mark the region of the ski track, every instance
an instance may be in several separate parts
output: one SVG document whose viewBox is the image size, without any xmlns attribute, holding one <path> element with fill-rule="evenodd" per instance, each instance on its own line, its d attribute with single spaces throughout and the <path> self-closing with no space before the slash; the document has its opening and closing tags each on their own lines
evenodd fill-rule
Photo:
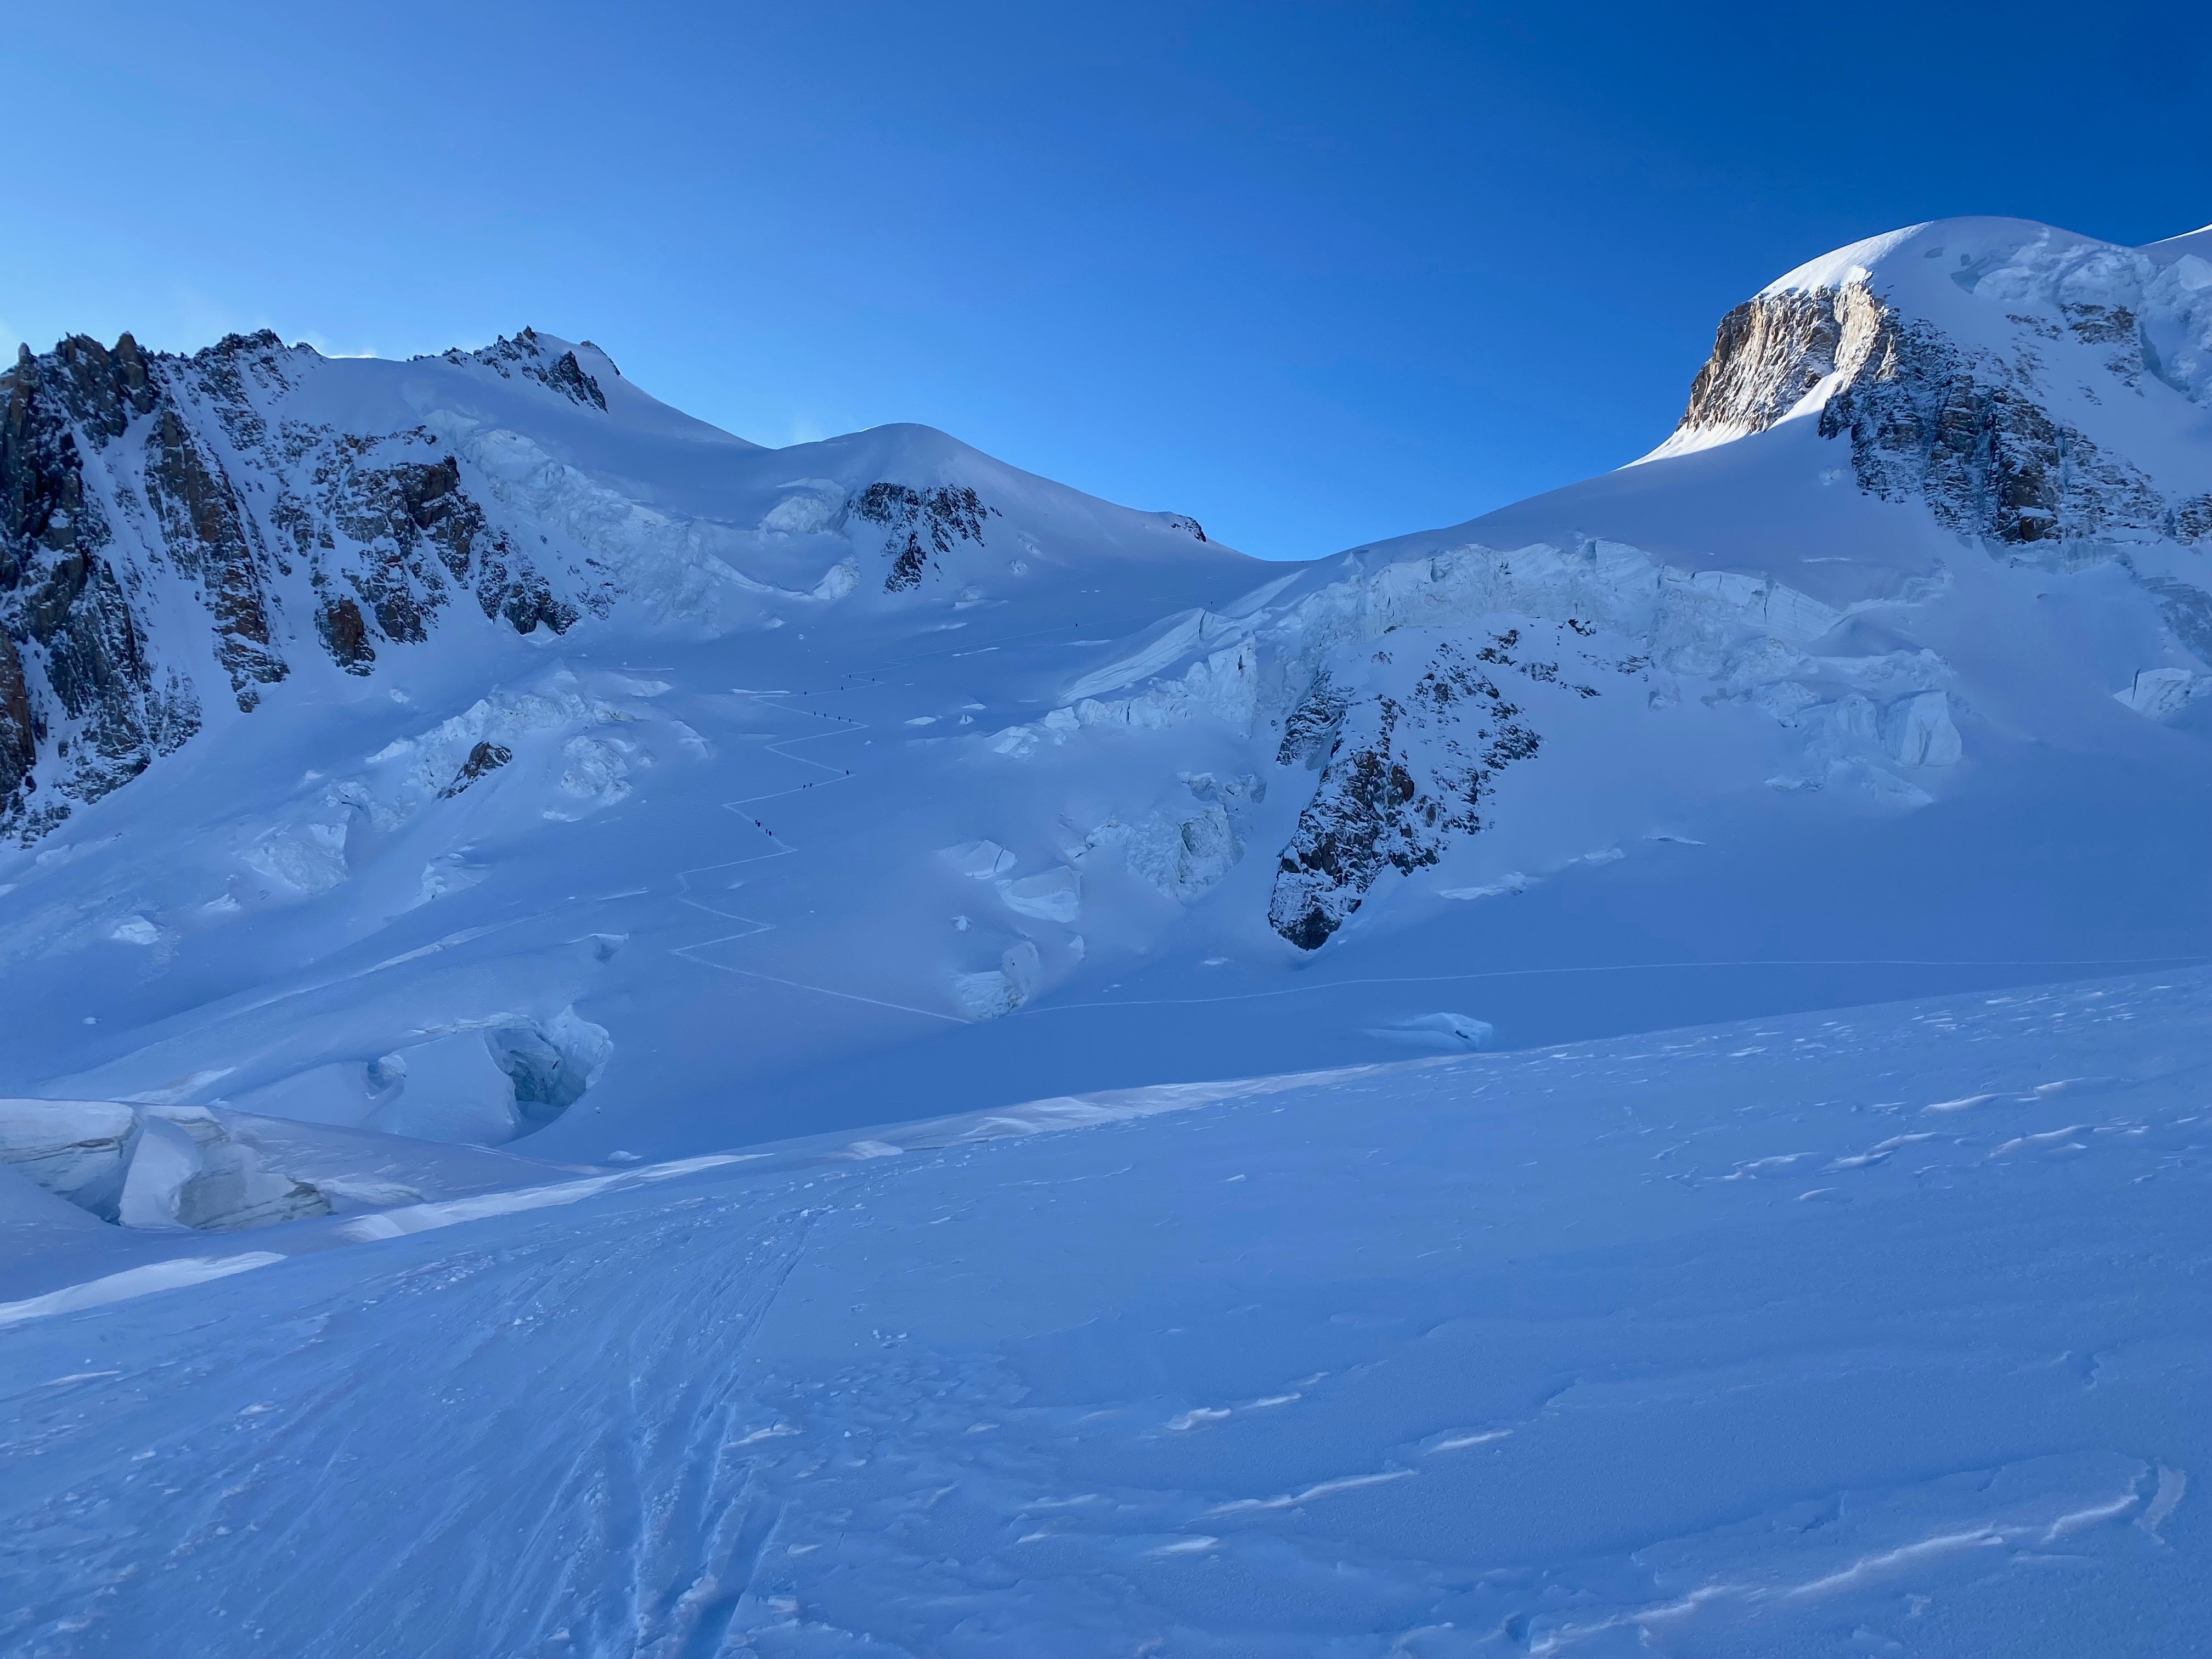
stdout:
<svg viewBox="0 0 2212 1659">
<path fill-rule="evenodd" d="M 671 949 L 673 955 L 723 972 L 957 1024 L 968 1023 L 956 1016 L 713 960 L 699 953 L 775 932 L 779 924 L 708 902 L 695 887 L 693 878 L 800 854 L 801 849 L 780 837 L 749 809 L 765 802 L 790 797 L 853 778 L 851 770 L 790 752 L 799 744 L 854 736 L 874 728 L 867 724 L 840 714 L 799 710 L 815 718 L 841 722 L 839 729 L 778 739 L 765 744 L 763 751 L 831 775 L 788 787 L 722 801 L 722 808 L 747 820 L 769 842 L 770 849 L 738 859 L 692 867 L 676 872 L 680 901 L 720 918 L 743 924 L 743 931 Z M 781 709 L 791 706 L 784 699 L 838 695 L 859 688 L 848 686 L 824 692 L 757 691 L 734 687 L 733 690 L 763 706 Z"/>
<path fill-rule="evenodd" d="M 296 1573 L 318 1583 L 322 1630 L 301 1653 L 386 1652 L 386 1633 L 428 1608 L 468 1607 L 477 1631 L 501 1632 L 496 1650 L 457 1632 L 453 1652 L 567 1651 L 669 1656 L 715 1650 L 708 1627 L 727 1617 L 769 1516 L 748 1502 L 747 1397 L 738 1383 L 745 1344 L 803 1249 L 811 1216 L 804 1206 L 751 1217 L 726 1197 L 527 1230 L 527 1237 L 431 1249 L 296 1304 L 267 1324 L 237 1309 L 219 1318 L 223 1346 L 142 1373 L 113 1404 L 146 1424 L 143 1446 L 111 1482 L 54 1492 L 16 1525 L 66 1539 L 70 1566 L 11 1547 L 2 1566 L 18 1606 L 0 1621 L 0 1648 L 9 1653 L 74 1653 L 100 1623 L 71 1616 L 76 1592 L 42 1597 L 30 1584 L 125 1583 L 143 1566 L 186 1575 L 249 1652 L 266 1638 L 283 1585 Z M 498 1454 L 493 1479 L 459 1482 L 440 1438 L 393 1437 L 386 1426 L 426 1409 Z M 370 1319 L 441 1331 L 434 1351 L 392 1352 L 388 1340 L 358 1340 Z M 650 1316 L 641 1316 L 634 1290 L 673 1253 L 691 1261 L 684 1273 L 655 1279 Z M 351 1530 L 331 1526 L 330 1493 L 353 1491 Z M 187 1433 L 159 1423 L 179 1401 L 204 1418 Z M 50 1425 L 13 1436 L 12 1456 L 36 1455 Z M 241 1570 L 240 1549 L 288 1564 L 281 1574 Z M 556 1613 L 582 1608 L 562 1632 Z"/>
<path fill-rule="evenodd" d="M 2197 1402 L 2212 1381 L 2202 1212 L 2212 1127 L 2200 1102 L 2212 975 L 2184 981 L 1978 998 L 1279 1081 L 1174 1113 L 801 1167 L 721 1169 L 284 1262 L 137 1303 L 43 1318 L 9 1334 L 0 1397 L 0 1653 L 27 1659 L 146 1655 L 712 1656 L 1313 1655 L 2076 1653 L 2118 1607 L 2154 1622 L 2133 1651 L 2184 1651 L 2203 1536 L 2192 1477 L 2211 1456 Z M 1826 1168 L 1829 1197 L 1807 1206 L 1792 1170 Z"/>
</svg>

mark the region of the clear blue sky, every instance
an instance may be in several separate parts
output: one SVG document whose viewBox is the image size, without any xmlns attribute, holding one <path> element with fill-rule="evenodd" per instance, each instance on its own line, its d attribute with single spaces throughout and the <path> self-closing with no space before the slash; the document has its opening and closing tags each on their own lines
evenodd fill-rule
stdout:
<svg viewBox="0 0 2212 1659">
<path fill-rule="evenodd" d="M 2014 213 L 2133 243 L 2212 222 L 2212 8 L 2199 3 L 1838 5 L 994 4 L 161 4 L 0 0 L 9 115 L 0 186 L 0 338 L 119 332 L 175 349 L 262 324 L 332 351 L 410 355 L 532 325 L 595 340 L 656 395 L 761 442 L 782 443 L 898 419 L 936 424 L 1014 463 L 1132 505 L 1194 513 L 1220 538 L 1262 555 L 1304 556 L 1458 519 L 1628 460 L 1665 434 L 1722 311 L 1801 259 L 1866 234 L 1954 212 Z"/>
</svg>

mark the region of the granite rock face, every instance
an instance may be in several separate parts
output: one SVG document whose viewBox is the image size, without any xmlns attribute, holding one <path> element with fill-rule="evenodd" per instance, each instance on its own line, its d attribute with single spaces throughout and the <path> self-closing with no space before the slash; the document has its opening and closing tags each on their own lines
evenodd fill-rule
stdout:
<svg viewBox="0 0 2212 1659">
<path fill-rule="evenodd" d="M 555 391 L 575 403 L 605 411 L 608 404 L 599 382 L 582 367 L 573 349 L 556 352 L 534 329 L 526 327 L 513 340 L 502 336 L 491 346 L 472 353 L 455 349 L 444 354 L 446 361 L 458 364 L 474 363 L 490 368 L 505 378 L 520 376 Z"/>
<path fill-rule="evenodd" d="M 198 729 L 200 705 L 189 682 L 149 655 L 145 623 L 131 594 L 141 573 L 117 556 L 113 507 L 98 481 L 107 459 L 127 459 L 125 435 L 160 403 L 157 371 L 126 334 L 112 353 L 88 338 L 69 338 L 43 358 L 23 349 L 14 369 L 0 378 L 0 828 L 32 836 L 65 817 L 72 801 L 94 799 L 133 777 Z"/>
<path fill-rule="evenodd" d="M 885 528 L 885 550 L 894 556 L 884 584 L 884 592 L 899 592 L 917 587 L 936 557 L 950 554 L 961 541 L 982 542 L 985 521 L 997 512 L 984 503 L 971 487 L 957 486 L 924 489 L 880 481 L 860 491 L 849 504 L 850 515 Z"/>
<path fill-rule="evenodd" d="M 1862 337 L 1869 325 L 1871 298 L 1862 287 L 1844 292 L 1764 294 L 1730 310 L 1717 326 L 1712 354 L 1694 379 L 1677 434 L 1738 436 L 1766 430 L 1789 413 L 1834 369 L 1845 333 Z"/>
<path fill-rule="evenodd" d="M 1436 644 L 1407 694 L 1379 690 L 1351 702 L 1324 672 L 1294 708 L 1285 724 L 1279 764 L 1322 757 L 1322 777 L 1279 858 L 1267 914 L 1273 930 L 1302 950 L 1316 950 L 1354 913 L 1386 869 L 1406 873 L 1436 864 L 1455 837 L 1480 832 L 1485 785 L 1498 769 L 1538 754 L 1542 741 L 1494 678 L 1500 669 L 1557 682 L 1558 665 L 1516 658 L 1520 633 L 1507 629 L 1474 650 L 1447 639 Z"/>
<path fill-rule="evenodd" d="M 607 581 L 582 561 L 531 556 L 512 524 L 499 522 L 450 445 L 427 428 L 355 432 L 291 413 L 325 361 L 266 331 L 228 337 L 191 356 L 144 352 L 127 333 L 111 348 L 74 336 L 42 356 L 24 349 L 0 381 L 0 835 L 29 842 L 188 742 L 222 703 L 247 714 L 305 665 L 318 662 L 353 675 L 372 674 L 390 647 L 426 641 L 456 596 L 499 628 L 560 632 L 612 600 Z M 480 352 L 447 359 L 530 382 L 589 412 L 605 409 L 605 389 L 575 355 L 527 329 Z"/>
<path fill-rule="evenodd" d="M 1887 501 L 1923 502 L 1946 527 L 1998 546 L 2087 557 L 2125 544 L 2212 539 L 2212 478 L 2168 453 L 2133 452 L 2136 442 L 2159 422 L 2142 421 L 2129 406 L 2160 400 L 2181 410 L 2212 397 L 2212 272 L 2188 257 L 2161 266 L 2137 250 L 2033 241 L 1941 270 L 1968 300 L 1945 292 L 1947 326 L 1899 300 L 1894 280 L 1863 270 L 1843 281 L 1771 288 L 1726 315 L 1665 453 L 1764 432 L 1794 414 L 1813 416 L 1823 438 L 1848 442 L 1850 471 L 1863 490 Z"/>
<path fill-rule="evenodd" d="M 2175 533 L 2176 512 L 2141 467 L 2105 451 L 2082 431 L 2052 416 L 2031 378 L 1999 357 L 1963 351 L 1925 321 L 1905 322 L 1889 307 L 1880 307 L 1840 386 L 1820 410 L 1820 430 L 1824 437 L 1849 436 L 1855 474 L 1863 489 L 1890 501 L 1924 500 L 1939 520 L 1957 531 L 2012 546 L 2037 542 L 2151 539 Z"/>
</svg>

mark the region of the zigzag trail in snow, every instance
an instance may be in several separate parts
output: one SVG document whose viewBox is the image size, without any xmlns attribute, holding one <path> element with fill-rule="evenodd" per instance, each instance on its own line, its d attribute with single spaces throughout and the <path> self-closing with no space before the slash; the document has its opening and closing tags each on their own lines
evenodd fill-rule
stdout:
<svg viewBox="0 0 2212 1659">
<path fill-rule="evenodd" d="M 785 798 L 851 778 L 852 771 L 791 752 L 797 745 L 836 737 L 848 737 L 872 729 L 868 725 L 842 715 L 805 709 L 798 711 L 820 720 L 840 722 L 839 729 L 775 740 L 764 746 L 766 752 L 832 775 L 791 787 L 721 802 L 722 808 L 745 818 L 769 842 L 771 850 L 678 872 L 678 896 L 687 904 L 722 919 L 744 924 L 744 931 L 672 949 L 672 954 L 719 970 L 844 1000 L 881 1006 L 955 1024 L 969 1023 L 951 1015 L 732 965 L 698 954 L 714 947 L 748 939 L 775 930 L 778 924 L 706 902 L 693 887 L 693 878 L 795 854 L 802 850 L 781 838 L 748 809 L 765 801 Z M 856 688 L 848 685 L 829 691 L 799 692 L 732 688 L 732 692 L 768 708 L 789 708 L 780 699 L 830 696 Z"/>
</svg>

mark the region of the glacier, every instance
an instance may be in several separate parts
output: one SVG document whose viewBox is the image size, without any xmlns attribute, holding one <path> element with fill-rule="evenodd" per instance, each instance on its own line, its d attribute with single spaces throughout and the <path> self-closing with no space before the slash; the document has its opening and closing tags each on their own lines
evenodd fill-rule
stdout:
<svg viewBox="0 0 2212 1659">
<path fill-rule="evenodd" d="M 2021 220 L 1965 219 L 1875 237 L 1790 273 L 1724 318 L 1675 434 L 1630 467 L 1456 525 L 1289 567 L 1226 548 L 1186 514 L 1116 507 L 909 425 L 768 450 L 659 404 L 594 346 L 539 331 L 397 363 L 236 335 L 187 357 L 75 338 L 0 375 L 0 1286 L 8 1653 L 1748 1653 L 2188 1651 L 2202 1623 L 2201 1059 L 2212 974 L 2212 232 L 2129 250 Z"/>
</svg>

